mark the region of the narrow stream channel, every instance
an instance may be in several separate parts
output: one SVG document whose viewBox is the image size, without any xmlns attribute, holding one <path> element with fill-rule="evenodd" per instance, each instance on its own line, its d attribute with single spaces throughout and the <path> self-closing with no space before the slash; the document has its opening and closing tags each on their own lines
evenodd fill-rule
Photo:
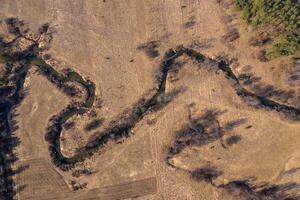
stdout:
<svg viewBox="0 0 300 200">
<path fill-rule="evenodd" d="M 57 135 L 53 142 L 50 149 L 52 157 L 58 167 L 66 170 L 74 164 L 83 161 L 90 156 L 110 140 L 118 140 L 116 139 L 127 137 L 131 129 L 150 111 L 158 104 L 158 99 L 165 94 L 165 86 L 168 74 L 169 71 L 175 59 L 185 54 L 196 61 L 201 62 L 213 63 L 217 65 L 219 69 L 223 72 L 227 79 L 231 79 L 232 84 L 235 90 L 237 95 L 244 99 L 247 98 L 253 98 L 259 101 L 259 108 L 265 108 L 271 110 L 275 110 L 286 115 L 291 119 L 296 120 L 300 120 L 300 113 L 299 109 L 286 105 L 282 104 L 261 96 L 258 96 L 244 88 L 240 83 L 238 79 L 231 69 L 229 65 L 223 61 L 219 62 L 206 57 L 202 54 L 192 49 L 181 47 L 175 49 L 171 49 L 166 52 L 162 62 L 160 65 L 159 72 L 160 75 L 157 80 L 157 89 L 151 98 L 138 102 L 132 109 L 125 119 L 120 120 L 116 125 L 102 132 L 99 137 L 97 137 L 82 148 L 77 151 L 76 155 L 70 157 L 66 157 L 61 153 L 60 146 L 60 132 L 61 132 L 63 123 L 67 121 L 68 118 L 76 114 L 82 114 L 81 109 L 67 111 L 61 115 L 61 119 L 58 119 L 54 127 L 54 132 L 50 135 Z M 89 92 L 88 85 L 84 84 Z"/>
<path fill-rule="evenodd" d="M 159 98 L 165 95 L 165 85 L 169 71 L 175 59 L 185 54 L 200 63 L 212 63 L 218 67 L 218 69 L 222 71 L 227 79 L 231 79 L 232 85 L 235 90 L 237 95 L 244 99 L 249 98 L 256 99 L 259 103 L 259 108 L 265 108 L 271 110 L 275 110 L 284 114 L 295 120 L 300 120 L 300 112 L 297 108 L 279 103 L 267 98 L 254 94 L 243 87 L 234 73 L 226 62 L 213 60 L 194 50 L 183 47 L 176 47 L 178 48 L 168 50 L 165 54 L 163 60 L 160 65 L 159 72 L 160 76 L 157 78 L 156 83 L 155 91 L 150 98 L 140 100 L 132 109 L 125 119 L 122 119 L 115 125 L 106 130 L 105 130 L 85 146 L 79 149 L 74 156 L 70 157 L 64 156 L 61 151 L 60 140 L 63 125 L 74 115 L 82 115 L 92 107 L 95 99 L 95 84 L 89 80 L 85 80 L 81 75 L 73 71 L 65 73 L 61 73 L 57 71 L 34 53 L 23 55 L 23 57 L 16 59 L 9 55 L 5 54 L 0 54 L 0 57 L 4 58 L 5 62 L 15 62 L 19 60 L 25 59 L 27 63 L 20 72 L 20 78 L 17 83 L 17 88 L 15 93 L 13 99 L 19 99 L 19 94 L 23 86 L 28 70 L 31 66 L 37 66 L 43 73 L 46 77 L 52 80 L 62 88 L 66 82 L 76 82 L 85 88 L 87 95 L 86 100 L 78 105 L 71 106 L 70 105 L 53 119 L 52 123 L 46 134 L 46 139 L 49 143 L 49 150 L 54 164 L 63 170 L 67 170 L 73 167 L 75 163 L 83 161 L 91 156 L 100 148 L 110 140 L 117 140 L 128 136 L 131 129 L 148 113 L 158 105 Z"/>
</svg>

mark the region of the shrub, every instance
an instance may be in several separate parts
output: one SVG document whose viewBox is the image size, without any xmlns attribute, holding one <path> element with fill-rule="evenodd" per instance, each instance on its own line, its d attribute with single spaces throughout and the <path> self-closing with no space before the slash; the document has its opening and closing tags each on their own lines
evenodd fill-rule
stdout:
<svg viewBox="0 0 300 200">
<path fill-rule="evenodd" d="M 267 62 L 269 58 L 267 55 L 267 54 L 266 50 L 260 50 L 257 55 L 258 60 L 260 60 L 262 62 Z"/>
</svg>

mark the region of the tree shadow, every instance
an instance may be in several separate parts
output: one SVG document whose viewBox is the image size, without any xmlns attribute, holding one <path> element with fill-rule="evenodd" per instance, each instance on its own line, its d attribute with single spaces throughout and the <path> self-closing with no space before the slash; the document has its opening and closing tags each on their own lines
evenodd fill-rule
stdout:
<svg viewBox="0 0 300 200">
<path fill-rule="evenodd" d="M 238 143 L 239 141 L 240 143 L 241 138 L 242 137 L 238 135 L 234 135 L 226 139 L 226 144 L 229 146 L 231 146 Z"/>
<path fill-rule="evenodd" d="M 188 29 L 191 28 L 196 25 L 196 17 L 194 16 L 192 16 L 188 19 L 190 20 L 186 22 L 182 25 L 184 29 Z"/>
<path fill-rule="evenodd" d="M 8 28 L 9 33 L 15 36 L 19 36 L 24 33 L 27 33 L 29 31 L 28 28 L 23 27 L 25 26 L 25 25 L 24 21 L 20 20 L 19 19 L 14 17 L 9 17 L 11 18 L 7 18 L 4 20 Z"/>
<path fill-rule="evenodd" d="M 300 170 L 300 167 L 295 167 L 297 168 L 293 168 L 284 172 L 284 174 L 289 174 L 287 175 L 292 174 Z"/>
<path fill-rule="evenodd" d="M 257 96 L 260 96 L 264 98 L 271 98 L 277 101 L 279 101 L 283 103 L 289 103 L 296 104 L 296 106 L 300 106 L 300 105 L 297 105 L 297 104 L 299 97 L 296 96 L 296 94 L 295 90 L 285 90 L 277 88 L 274 86 L 269 84 L 265 84 L 261 82 L 262 78 L 257 76 L 252 72 L 251 71 L 251 66 L 245 66 L 247 67 L 243 68 L 242 72 L 238 77 L 239 81 L 244 85 L 249 87 Z"/>
<path fill-rule="evenodd" d="M 191 172 L 191 175 L 192 179 L 193 179 L 200 182 L 200 181 L 204 181 L 210 183 L 211 183 L 219 176 L 223 174 L 223 172 L 218 170 L 216 167 L 212 166 L 206 166 L 197 169 Z"/>
<path fill-rule="evenodd" d="M 25 90 L 23 87 L 30 63 L 32 59 L 36 54 L 38 50 L 38 44 L 31 38 L 26 38 L 30 31 L 25 25 L 25 23 L 17 18 L 6 18 L 4 21 L 10 35 L 15 36 L 11 41 L 6 41 L 1 38 L 1 50 L 0 54 L 6 58 L 2 61 L 5 66 L 5 70 L 8 70 L 9 74 L 8 76 L 2 76 L 1 78 L 4 89 L 1 84 L 0 107 L 0 199 L 15 199 L 15 195 L 26 187 L 26 185 L 17 185 L 14 181 L 14 177 L 28 169 L 29 165 L 20 165 L 14 170 L 12 166 L 19 160 L 14 150 L 20 143 L 20 139 L 17 137 L 16 132 L 19 128 L 17 124 L 16 118 L 17 116 L 16 109 L 28 94 L 28 90 Z M 22 47 L 17 44 L 19 38 L 25 38 L 33 43 L 27 47 Z M 49 30 L 47 27 L 43 27 L 40 31 L 44 32 Z M 7 86 L 13 86 L 11 88 Z M 10 92 L 7 92 L 9 88 Z"/>
<path fill-rule="evenodd" d="M 86 132 L 87 131 L 90 131 L 96 129 L 101 126 L 104 120 L 105 119 L 101 118 L 99 119 L 95 119 L 87 124 L 85 127 Z"/>
<path fill-rule="evenodd" d="M 246 123 L 246 119 L 233 120 L 233 121 L 227 123 L 222 127 L 218 121 L 218 117 L 226 112 L 226 111 L 215 110 L 211 109 L 212 110 L 206 110 L 200 117 L 192 118 L 189 114 L 189 122 L 184 128 L 180 130 L 175 133 L 175 140 L 173 144 L 170 148 L 168 153 L 168 157 L 170 157 L 181 152 L 185 148 L 188 146 L 201 146 L 206 145 L 220 139 L 220 141 L 223 147 L 226 148 L 226 146 L 223 142 L 222 139 L 226 132 L 233 130 L 233 129 Z M 241 139 L 240 135 L 238 139 L 233 139 L 233 143 L 229 143 L 229 147 L 234 143 L 238 143 Z"/>
<path fill-rule="evenodd" d="M 288 72 L 287 77 L 287 83 L 291 86 L 295 87 L 300 86 L 300 59 L 296 59 L 292 65 L 292 69 Z"/>
<path fill-rule="evenodd" d="M 227 191 L 232 195 L 241 199 L 245 199 L 246 200 L 250 199 L 257 200 L 298 200 L 300 197 L 299 188 L 300 185 L 294 182 L 290 182 L 281 184 L 263 183 L 259 184 L 254 184 L 252 181 L 256 179 L 252 177 L 252 180 L 250 179 L 239 180 L 233 181 L 225 185 L 220 186 Z"/>
<path fill-rule="evenodd" d="M 237 19 L 237 14 L 231 14 L 229 15 L 224 15 L 221 20 L 222 20 L 223 23 L 227 25 L 230 25 L 233 21 L 233 20 Z"/>
<path fill-rule="evenodd" d="M 231 121 L 227 123 L 223 126 L 223 129 L 225 132 L 230 131 L 236 128 L 237 127 L 238 127 L 246 123 L 247 121 L 247 119 L 246 118 L 242 118 L 240 119 Z"/>
<path fill-rule="evenodd" d="M 139 50 L 143 50 L 146 54 L 147 56 L 151 58 L 155 58 L 159 56 L 160 55 L 158 49 L 160 45 L 160 42 L 158 41 L 151 41 L 144 43 L 138 46 L 137 49 Z"/>
<path fill-rule="evenodd" d="M 217 169 L 217 167 L 209 165 L 204 167 L 198 168 L 190 172 L 191 177 L 193 180 L 206 182 L 219 189 L 222 189 L 226 191 L 231 195 L 236 198 L 243 200 L 300 200 L 300 185 L 294 182 L 290 182 L 279 184 L 274 184 L 266 182 L 257 182 L 257 178 L 253 177 L 247 177 L 243 179 L 231 181 L 228 183 L 219 185 L 214 182 L 219 176 L 223 175 L 223 172 Z"/>
<path fill-rule="evenodd" d="M 231 43 L 240 38 L 239 30 L 237 28 L 233 27 L 232 28 L 231 26 L 227 28 L 227 30 L 226 34 L 222 37 L 222 41 L 228 44 L 229 43 Z"/>
<path fill-rule="evenodd" d="M 16 131 L 18 128 L 17 123 L 15 119 L 16 116 L 15 111 L 12 107 L 8 102 L 2 102 L 0 105 L 0 189 L 0 197 L 6 199 L 13 199 L 17 192 L 16 188 L 16 184 L 14 182 L 14 177 L 24 171 L 28 167 L 24 166 L 21 166 L 16 169 L 13 169 L 12 166 L 19 159 L 14 151 L 14 150 L 20 143 L 19 139 L 16 135 Z M 18 187 L 18 191 L 25 189 L 25 185 Z"/>
</svg>

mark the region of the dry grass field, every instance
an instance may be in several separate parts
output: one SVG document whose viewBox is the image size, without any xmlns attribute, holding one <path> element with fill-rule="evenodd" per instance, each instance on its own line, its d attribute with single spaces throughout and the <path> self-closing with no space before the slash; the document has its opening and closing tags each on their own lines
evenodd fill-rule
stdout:
<svg viewBox="0 0 300 200">
<path fill-rule="evenodd" d="M 123 199 L 151 194 L 156 192 L 156 178 L 150 178 L 106 187 L 94 189 L 81 193 L 76 192 L 72 192 L 64 181 L 62 176 L 55 170 L 50 166 L 52 165 L 43 159 L 36 159 L 32 160 L 28 160 L 21 162 L 18 167 L 24 169 L 24 172 L 16 177 L 16 181 L 20 186 L 20 192 L 18 192 L 17 197 L 20 199 L 32 200 L 51 199 L 79 199 L 77 200 L 86 199 Z"/>
<path fill-rule="evenodd" d="M 70 191 L 67 185 L 64 181 L 60 174 L 52 167 L 50 163 L 42 159 L 36 159 L 32 160 L 28 160 L 21 162 L 19 166 L 25 169 L 17 178 L 17 182 L 20 186 L 20 191 L 17 196 L 21 199 L 38 199 L 47 198 L 51 199 L 52 194 L 55 197 L 57 193 L 66 193 L 70 192 Z"/>
<path fill-rule="evenodd" d="M 279 200 L 291 197 L 298 200 L 300 179 L 299 169 L 300 163 L 299 121 L 289 119 L 275 108 L 253 106 L 238 94 L 234 85 L 222 70 L 213 68 L 209 62 L 200 62 L 184 54 L 174 60 L 167 75 L 164 90 L 166 94 L 176 91 L 181 91 L 159 109 L 150 110 L 128 131 L 128 135 L 116 141 L 111 139 L 86 159 L 77 163 L 69 170 L 63 170 L 53 162 L 45 136 L 51 120 L 71 103 L 78 99 L 68 96 L 38 71 L 35 65 L 28 71 L 23 88 L 26 94 L 24 99 L 14 108 L 17 128 L 14 134 L 19 140 L 19 144 L 13 149 L 18 159 L 13 165 L 14 169 L 21 169 L 14 177 L 17 192 L 16 199 L 25 200 L 104 199 L 173 200 L 177 199 L 200 200 L 209 200 L 272 199 Z M 65 69 L 70 68 L 95 84 L 95 101 L 85 114 L 77 114 L 69 118 L 62 128 L 59 147 L 63 156 L 72 157 L 96 137 L 113 127 L 115 123 L 126 117 L 138 102 L 144 102 L 157 88 L 157 77 L 166 52 L 171 48 L 175 49 L 179 45 L 193 49 L 216 61 L 226 60 L 235 76 L 239 78 L 241 85 L 259 96 L 265 95 L 279 104 L 290 106 L 299 110 L 300 91 L 297 85 L 287 85 L 287 73 L 293 68 L 286 57 L 266 62 L 260 62 L 257 57 L 260 47 L 251 47 L 248 41 L 256 32 L 239 20 L 239 14 L 234 9 L 229 0 L 77 0 L 0 0 L 0 19 L 16 17 L 24 22 L 34 34 L 44 23 L 49 23 L 52 39 L 48 48 L 37 53 L 58 72 L 63 73 Z M 193 136 L 185 138 L 185 134 L 203 133 L 207 134 L 200 143 L 192 143 Z M 13 37 L 5 27 L 5 23 L 0 24 L 0 37 L 9 40 Z M 178 143 L 187 145 L 170 156 L 170 150 Z M 26 43 L 15 48 L 27 48 Z M 238 34 L 236 38 L 231 38 L 231 33 Z M 266 187 L 277 187 L 270 192 Z"/>
</svg>

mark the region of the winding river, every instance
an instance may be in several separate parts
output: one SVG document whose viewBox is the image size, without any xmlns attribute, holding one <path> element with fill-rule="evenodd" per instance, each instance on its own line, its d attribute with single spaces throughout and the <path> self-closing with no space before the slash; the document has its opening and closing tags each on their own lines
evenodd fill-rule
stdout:
<svg viewBox="0 0 300 200">
<path fill-rule="evenodd" d="M 22 56 L 17 58 L 8 54 L 0 54 L 1 61 L 6 63 L 13 62 L 17 62 L 24 59 L 26 62 L 20 70 L 19 75 L 20 76 L 13 97 L 8 99 L 19 99 L 28 70 L 32 66 L 37 66 L 44 75 L 60 88 L 64 87 L 66 83 L 73 82 L 81 85 L 86 91 L 87 96 L 85 100 L 78 104 L 69 106 L 51 120 L 51 124 L 48 128 L 45 138 L 49 143 L 49 150 L 54 164 L 63 170 L 67 170 L 73 167 L 76 163 L 81 162 L 93 155 L 100 148 L 110 140 L 117 140 L 129 136 L 130 130 L 150 112 L 155 110 L 161 103 L 161 99 L 166 95 L 165 86 L 168 74 L 176 58 L 186 55 L 200 63 L 216 66 L 218 70 L 221 70 L 227 79 L 230 79 L 231 86 L 235 89 L 237 95 L 247 102 L 249 98 L 258 102 L 255 106 L 261 108 L 271 110 L 275 110 L 287 116 L 291 119 L 296 120 L 300 120 L 300 110 L 294 107 L 276 102 L 263 96 L 259 96 L 244 88 L 237 77 L 226 62 L 211 59 L 192 49 L 180 46 L 173 49 L 169 49 L 165 54 L 160 66 L 155 88 L 153 93 L 148 99 L 142 98 L 132 108 L 125 118 L 120 119 L 112 126 L 102 132 L 85 146 L 79 149 L 74 156 L 70 157 L 64 156 L 61 151 L 60 140 L 61 133 L 63 129 L 63 125 L 74 115 L 81 115 L 87 112 L 93 105 L 95 97 L 95 85 L 92 81 L 84 79 L 81 75 L 76 72 L 72 71 L 61 73 L 48 64 L 36 53 L 28 51 L 27 53 L 19 54 Z M 11 100 L 6 102 L 9 108 L 18 103 L 20 100 L 13 101 Z"/>
<path fill-rule="evenodd" d="M 175 49 L 171 49 L 166 52 L 160 65 L 159 72 L 160 76 L 157 78 L 156 83 L 155 91 L 151 97 L 147 99 L 142 99 L 135 104 L 129 113 L 126 118 L 121 119 L 114 125 L 100 133 L 98 137 L 95 138 L 84 147 L 78 150 L 74 156 L 70 157 L 66 157 L 61 153 L 60 144 L 60 136 L 63 124 L 71 117 L 78 114 L 83 114 L 86 110 L 92 106 L 95 94 L 95 87 L 93 83 L 89 81 L 85 81 L 80 75 L 75 72 L 64 75 L 60 74 L 40 59 L 38 63 L 36 58 L 33 63 L 46 72 L 49 76 L 55 76 L 61 81 L 74 81 L 79 83 L 85 87 L 89 96 L 83 104 L 78 107 L 70 107 L 63 112 L 55 119 L 53 124 L 47 134 L 51 136 L 53 140 L 50 140 L 50 149 L 51 155 L 55 164 L 62 169 L 66 170 L 73 166 L 75 163 L 83 161 L 90 156 L 110 140 L 117 140 L 129 136 L 130 130 L 147 114 L 160 104 L 159 99 L 165 95 L 166 95 L 165 86 L 168 74 L 175 59 L 185 54 L 191 58 L 199 62 L 204 62 L 215 66 L 224 73 L 227 79 L 230 79 L 231 84 L 235 90 L 237 95 L 244 99 L 253 99 L 257 102 L 260 102 L 254 106 L 261 108 L 275 110 L 287 116 L 291 119 L 296 120 L 300 120 L 300 113 L 299 109 L 288 105 L 282 104 L 262 96 L 259 96 L 244 88 L 227 63 L 223 61 L 217 61 L 206 57 L 202 54 L 194 50 L 183 47 L 176 47 Z"/>
</svg>

